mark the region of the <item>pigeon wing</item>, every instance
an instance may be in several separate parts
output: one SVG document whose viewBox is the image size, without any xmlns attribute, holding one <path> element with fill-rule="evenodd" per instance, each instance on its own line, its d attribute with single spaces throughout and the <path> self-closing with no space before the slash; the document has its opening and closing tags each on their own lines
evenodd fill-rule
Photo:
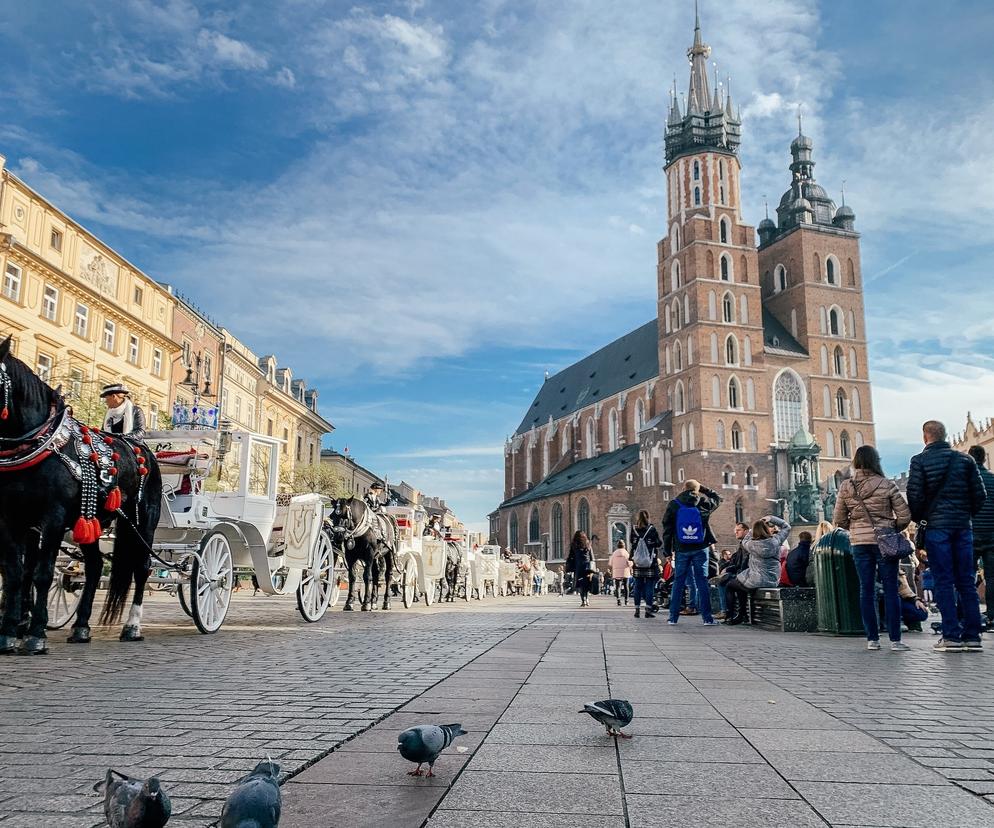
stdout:
<svg viewBox="0 0 994 828">
<path fill-rule="evenodd" d="M 249 825 L 259 828 L 276 828 L 280 817 L 281 805 L 281 795 L 278 785 L 273 777 L 254 776 L 238 785 L 228 798 L 223 808 L 219 828 L 239 828 Z"/>
<path fill-rule="evenodd" d="M 631 704 L 627 700 L 612 699 L 598 702 L 598 705 L 610 711 L 615 719 L 624 726 L 630 724 L 633 718 L 633 709 Z"/>
<path fill-rule="evenodd" d="M 446 735 L 442 728 L 432 725 L 424 725 L 411 728 L 398 735 L 398 749 L 402 756 L 409 761 L 420 763 L 433 762 L 446 745 Z"/>
<path fill-rule="evenodd" d="M 128 813 L 129 807 L 141 791 L 142 782 L 128 778 L 111 780 L 108 775 L 107 791 L 105 801 L 105 816 L 110 828 L 128 828 Z"/>
</svg>

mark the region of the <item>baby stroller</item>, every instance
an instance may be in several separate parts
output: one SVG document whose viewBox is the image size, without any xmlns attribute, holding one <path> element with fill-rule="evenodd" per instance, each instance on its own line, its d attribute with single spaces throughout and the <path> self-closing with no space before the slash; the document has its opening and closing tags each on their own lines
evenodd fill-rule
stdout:
<svg viewBox="0 0 994 828">
<path fill-rule="evenodd" d="M 667 608 L 670 606 L 671 596 L 674 577 L 674 569 L 671 561 L 666 561 L 661 570 L 661 576 L 656 583 L 654 601 L 658 607 Z"/>
</svg>

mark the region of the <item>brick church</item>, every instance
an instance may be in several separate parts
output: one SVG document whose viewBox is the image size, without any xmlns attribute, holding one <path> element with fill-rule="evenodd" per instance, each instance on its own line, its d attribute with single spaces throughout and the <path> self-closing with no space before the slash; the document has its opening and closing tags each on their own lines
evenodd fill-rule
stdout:
<svg viewBox="0 0 994 828">
<path fill-rule="evenodd" d="M 766 217 L 756 228 L 745 223 L 741 211 L 739 147 L 742 123 L 730 95 L 708 77 L 709 46 L 704 43 L 698 18 L 689 51 L 690 87 L 684 103 L 673 90 L 665 131 L 665 170 L 668 196 L 667 234 L 657 243 L 657 317 L 546 380 L 505 448 L 505 499 L 490 517 L 492 538 L 506 548 L 554 561 L 563 559 L 573 532 L 580 528 L 593 538 L 595 555 L 602 561 L 642 507 L 656 523 L 686 479 L 699 479 L 725 498 L 712 523 L 720 542 L 731 545 L 734 522 L 780 513 L 796 527 L 814 524 L 833 508 L 837 487 L 856 447 L 874 441 L 859 248 L 854 211 L 844 203 L 838 208 L 815 179 L 811 139 L 799 132 L 790 145 L 790 183 L 776 210 L 776 221 Z"/>
</svg>

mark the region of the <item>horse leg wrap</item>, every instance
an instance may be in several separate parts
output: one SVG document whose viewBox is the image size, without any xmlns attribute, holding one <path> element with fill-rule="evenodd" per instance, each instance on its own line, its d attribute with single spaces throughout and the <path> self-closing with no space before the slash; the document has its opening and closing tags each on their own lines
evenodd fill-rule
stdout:
<svg viewBox="0 0 994 828">
<path fill-rule="evenodd" d="M 32 636 L 25 638 L 21 646 L 20 653 L 23 655 L 44 655 L 48 653 L 47 641 L 45 637 Z"/>
<path fill-rule="evenodd" d="M 142 605 L 133 604 L 129 613 L 129 617 L 120 634 L 119 640 L 124 641 L 141 641 L 145 639 L 141 631 Z"/>
<path fill-rule="evenodd" d="M 89 626 L 81 626 L 77 627 L 73 627 L 71 635 L 67 639 L 67 643 L 80 643 L 87 644 L 91 642 L 91 631 Z"/>
</svg>

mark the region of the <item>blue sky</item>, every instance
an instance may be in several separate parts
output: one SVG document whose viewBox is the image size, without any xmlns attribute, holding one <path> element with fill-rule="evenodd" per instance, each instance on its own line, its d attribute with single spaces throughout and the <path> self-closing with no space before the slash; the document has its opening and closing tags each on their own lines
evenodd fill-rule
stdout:
<svg viewBox="0 0 994 828">
<path fill-rule="evenodd" d="M 409 0 L 405 2 L 110 0 L 88 4 L 53 1 L 0 6 L 0 64 L 8 81 L 0 89 L 0 148 L 11 169 L 157 279 L 175 284 L 260 353 L 272 352 L 321 391 L 321 407 L 338 429 L 329 441 L 377 471 L 447 498 L 463 519 L 480 527 L 502 495 L 502 439 L 514 430 L 544 376 L 648 320 L 655 314 L 655 243 L 665 227 L 661 139 L 671 78 L 685 89 L 693 10 L 691 0 L 534 2 Z M 764 193 L 775 202 L 788 183 L 788 150 L 799 104 L 815 143 L 816 177 L 837 200 L 842 179 L 861 232 L 878 440 L 890 473 L 903 470 L 926 414 L 961 429 L 967 411 L 994 417 L 994 305 L 989 288 L 994 239 L 994 171 L 989 150 L 994 111 L 994 6 L 983 0 L 822 3 L 702 0 L 703 33 L 744 114 L 742 154 L 746 220 L 759 223 Z"/>
</svg>

